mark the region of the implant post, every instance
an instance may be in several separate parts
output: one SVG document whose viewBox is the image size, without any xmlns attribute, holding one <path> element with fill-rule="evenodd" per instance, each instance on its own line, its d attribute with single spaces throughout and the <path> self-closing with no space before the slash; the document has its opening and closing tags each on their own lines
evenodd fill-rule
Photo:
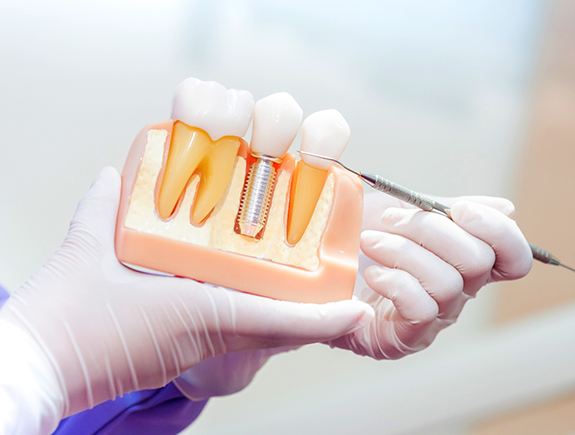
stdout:
<svg viewBox="0 0 575 435">
<path fill-rule="evenodd" d="M 253 155 L 257 159 L 252 165 L 245 182 L 240 204 L 238 224 L 241 234 L 248 237 L 254 238 L 262 231 L 266 224 L 272 200 L 273 193 L 276 181 L 276 170 L 273 164 L 279 162 L 279 159 L 264 155 Z"/>
<path fill-rule="evenodd" d="M 260 238 L 266 224 L 272 201 L 276 180 L 276 165 L 282 161 L 296 135 L 302 120 L 303 111 L 291 95 L 284 92 L 278 92 L 257 101 L 254 107 L 252 136 L 250 144 L 250 152 L 256 161 L 252 163 L 245 181 L 236 221 L 236 231 L 245 236 L 256 239 Z"/>
</svg>

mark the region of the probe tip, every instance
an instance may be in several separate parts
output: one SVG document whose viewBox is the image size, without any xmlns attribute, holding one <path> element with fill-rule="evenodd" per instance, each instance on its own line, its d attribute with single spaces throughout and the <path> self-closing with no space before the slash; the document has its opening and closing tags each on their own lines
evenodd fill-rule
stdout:
<svg viewBox="0 0 575 435">
<path fill-rule="evenodd" d="M 558 265 L 570 271 L 575 272 L 575 268 L 569 266 L 562 263 L 561 263 Z"/>
</svg>

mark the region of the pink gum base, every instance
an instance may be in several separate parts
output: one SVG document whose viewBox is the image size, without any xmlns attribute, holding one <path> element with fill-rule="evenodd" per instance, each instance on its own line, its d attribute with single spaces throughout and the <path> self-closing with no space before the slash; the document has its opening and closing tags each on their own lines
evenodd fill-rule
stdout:
<svg viewBox="0 0 575 435">
<path fill-rule="evenodd" d="M 126 228 L 124 224 L 130 199 L 147 141 L 147 132 L 151 129 L 161 129 L 169 131 L 165 144 L 169 144 L 174 120 L 147 127 L 138 134 L 130 150 L 122 172 L 122 189 L 116 229 L 116 255 L 121 262 L 197 280 L 271 298 L 298 302 L 321 303 L 351 298 L 353 292 L 357 270 L 357 258 L 362 217 L 363 189 L 358 178 L 336 167 L 330 169 L 334 176 L 334 200 L 326 228 L 320 242 L 319 255 L 319 267 L 312 271 L 206 247 L 200 246 Z M 281 170 L 293 171 L 293 159 L 289 159 L 290 164 L 282 166 Z M 246 156 L 244 147 L 239 156 Z"/>
</svg>

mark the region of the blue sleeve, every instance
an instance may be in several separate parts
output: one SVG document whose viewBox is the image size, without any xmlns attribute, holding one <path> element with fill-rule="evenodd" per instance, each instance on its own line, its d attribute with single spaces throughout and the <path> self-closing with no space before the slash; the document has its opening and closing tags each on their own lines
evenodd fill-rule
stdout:
<svg viewBox="0 0 575 435">
<path fill-rule="evenodd" d="M 93 408 L 79 413 L 64 419 L 54 433 L 58 435 L 97 434 L 137 434 L 141 435 L 168 434 L 178 434 L 193 422 L 199 415 L 208 401 L 195 402 L 185 398 L 174 384 L 170 383 L 161 389 L 133 392 L 111 401 L 105 402 Z"/>
<path fill-rule="evenodd" d="M 195 402 L 186 398 L 172 382 L 162 388 L 154 390 L 145 390 L 130 393 L 111 401 L 105 402 L 91 409 L 73 415 L 63 420 L 54 433 L 58 435 L 123 434 L 153 435 L 158 434 L 167 435 L 179 433 L 192 423 L 199 416 L 206 404 L 207 400 Z M 0 309 L 9 296 L 8 292 L 0 285 Z"/>
<path fill-rule="evenodd" d="M 3 288 L 1 284 L 0 285 L 0 308 L 1 308 L 9 297 L 9 294 L 6 289 Z"/>
</svg>

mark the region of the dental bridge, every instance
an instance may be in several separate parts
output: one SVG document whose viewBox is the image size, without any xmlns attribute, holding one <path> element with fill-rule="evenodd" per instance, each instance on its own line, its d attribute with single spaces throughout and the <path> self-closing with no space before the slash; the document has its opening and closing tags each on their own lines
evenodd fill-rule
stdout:
<svg viewBox="0 0 575 435">
<path fill-rule="evenodd" d="M 337 164 L 346 170 L 357 175 L 367 184 L 373 188 L 422 209 L 426 211 L 435 211 L 440 213 L 451 219 L 451 215 L 448 207 L 433 199 L 427 196 L 393 182 L 379 175 L 366 174 L 350 168 L 336 158 L 311 152 L 300 150 L 300 154 L 325 160 Z M 534 259 L 543 263 L 562 267 L 570 271 L 575 272 L 575 268 L 569 266 L 563 263 L 549 251 L 532 243 L 529 243 Z"/>
</svg>

